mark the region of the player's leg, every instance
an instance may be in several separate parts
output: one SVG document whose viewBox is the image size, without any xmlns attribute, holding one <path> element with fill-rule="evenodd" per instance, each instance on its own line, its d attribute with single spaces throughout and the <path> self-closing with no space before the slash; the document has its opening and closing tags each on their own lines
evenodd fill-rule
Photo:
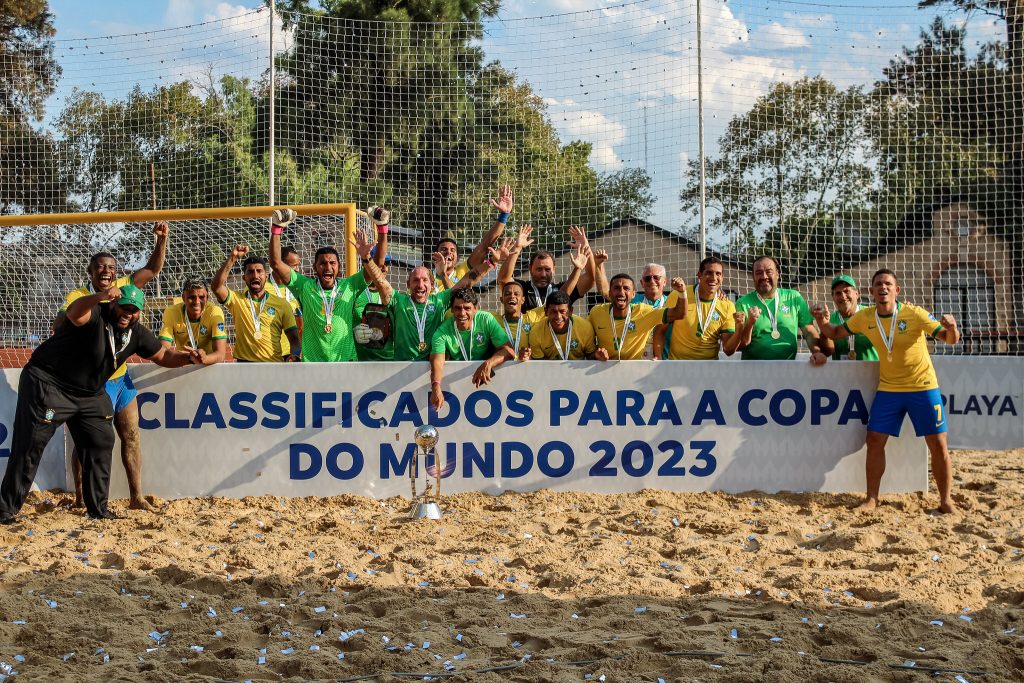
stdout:
<svg viewBox="0 0 1024 683">
<path fill-rule="evenodd" d="M 928 391 L 914 392 L 914 402 L 910 410 L 910 416 L 915 428 L 916 435 L 924 437 L 930 453 L 931 468 L 940 499 L 939 509 L 946 514 L 955 511 L 955 505 L 951 497 L 953 478 L 953 467 L 947 444 L 947 432 L 948 426 L 940 392 L 937 388 Z"/>
<path fill-rule="evenodd" d="M 866 497 L 860 508 L 864 510 L 873 510 L 878 506 L 881 480 L 885 470 L 885 448 L 889 436 L 898 436 L 906 413 L 904 397 L 900 392 L 877 391 L 870 409 L 866 440 Z"/>
<path fill-rule="evenodd" d="M 129 488 L 129 508 L 150 511 L 154 510 L 153 506 L 143 497 L 141 479 L 141 444 L 138 407 L 136 399 L 132 398 L 122 410 L 115 415 L 115 426 L 121 442 L 121 454 L 122 462 L 126 472 Z"/>
<path fill-rule="evenodd" d="M 864 501 L 859 507 L 864 510 L 873 510 L 878 506 L 879 500 L 880 484 L 886 467 L 885 456 L 885 448 L 889 435 L 884 433 L 868 431 L 866 439 L 866 447 L 867 451 L 866 460 L 866 497 Z"/>
<path fill-rule="evenodd" d="M 112 408 L 107 395 L 92 398 L 80 399 L 80 411 L 67 422 L 68 429 L 78 446 L 82 464 L 83 499 L 89 516 L 95 518 L 108 517 L 107 504 L 112 454 L 114 443 L 114 431 L 112 423 Z"/>
<path fill-rule="evenodd" d="M 80 459 L 81 455 L 78 450 L 77 445 L 73 447 L 71 462 L 75 489 L 75 499 L 72 508 L 84 508 L 84 503 L 82 493 L 82 467 Z"/>
<path fill-rule="evenodd" d="M 29 370 L 21 373 L 10 453 L 6 470 L 0 488 L 0 523 L 11 523 L 27 497 L 36 474 L 45 448 L 59 425 L 67 419 L 73 408 L 62 393 L 38 379 Z"/>
</svg>

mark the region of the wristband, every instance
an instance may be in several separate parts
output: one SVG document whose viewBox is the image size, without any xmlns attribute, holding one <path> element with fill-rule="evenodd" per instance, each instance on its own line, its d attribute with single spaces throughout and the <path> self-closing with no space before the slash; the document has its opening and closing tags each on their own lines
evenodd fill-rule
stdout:
<svg viewBox="0 0 1024 683">
<path fill-rule="evenodd" d="M 499 212 L 495 221 L 503 224 L 507 223 L 510 216 L 510 212 Z"/>
<path fill-rule="evenodd" d="M 273 224 L 271 228 L 271 235 L 282 235 L 285 231 L 284 227 L 274 224 Z"/>
<path fill-rule="evenodd" d="M 435 385 L 440 386 L 442 382 L 438 381 L 431 381 L 431 385 L 432 387 Z"/>
<path fill-rule="evenodd" d="M 377 234 L 387 234 L 389 231 L 389 225 L 384 224 L 382 225 L 377 225 L 376 230 Z"/>
</svg>

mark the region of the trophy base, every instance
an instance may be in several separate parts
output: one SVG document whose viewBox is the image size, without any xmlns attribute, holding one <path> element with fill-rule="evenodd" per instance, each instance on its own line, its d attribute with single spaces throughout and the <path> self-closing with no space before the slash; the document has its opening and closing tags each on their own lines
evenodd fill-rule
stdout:
<svg viewBox="0 0 1024 683">
<path fill-rule="evenodd" d="M 409 514 L 411 519 L 419 519 L 423 518 L 436 520 L 441 519 L 442 515 L 439 505 L 435 502 L 420 502 L 414 503 Z"/>
</svg>

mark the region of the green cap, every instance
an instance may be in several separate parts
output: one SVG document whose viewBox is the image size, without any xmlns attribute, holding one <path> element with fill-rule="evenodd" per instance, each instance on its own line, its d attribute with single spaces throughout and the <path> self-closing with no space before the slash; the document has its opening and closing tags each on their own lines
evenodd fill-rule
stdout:
<svg viewBox="0 0 1024 683">
<path fill-rule="evenodd" d="M 831 289 L 834 289 L 837 285 L 841 284 L 845 284 L 855 288 L 857 288 L 857 284 L 852 276 L 843 274 L 835 277 L 832 281 L 831 285 Z"/>
<path fill-rule="evenodd" d="M 141 289 L 133 285 L 129 284 L 120 288 L 120 298 L 116 301 L 120 305 L 133 305 L 141 311 L 144 306 L 145 297 Z"/>
</svg>

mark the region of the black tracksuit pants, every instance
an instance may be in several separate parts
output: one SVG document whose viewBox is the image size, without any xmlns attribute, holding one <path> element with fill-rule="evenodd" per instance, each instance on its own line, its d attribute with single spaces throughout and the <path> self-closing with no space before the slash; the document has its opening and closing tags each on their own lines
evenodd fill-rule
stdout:
<svg viewBox="0 0 1024 683">
<path fill-rule="evenodd" d="M 59 426 L 64 423 L 75 442 L 83 469 L 83 497 L 89 515 L 97 518 L 106 514 L 112 455 L 115 440 L 112 420 L 114 411 L 109 397 L 105 391 L 93 396 L 80 396 L 68 393 L 28 367 L 20 375 L 17 404 L 9 459 L 0 490 L 0 515 L 13 516 L 19 511 L 28 495 L 45 447 Z"/>
</svg>

